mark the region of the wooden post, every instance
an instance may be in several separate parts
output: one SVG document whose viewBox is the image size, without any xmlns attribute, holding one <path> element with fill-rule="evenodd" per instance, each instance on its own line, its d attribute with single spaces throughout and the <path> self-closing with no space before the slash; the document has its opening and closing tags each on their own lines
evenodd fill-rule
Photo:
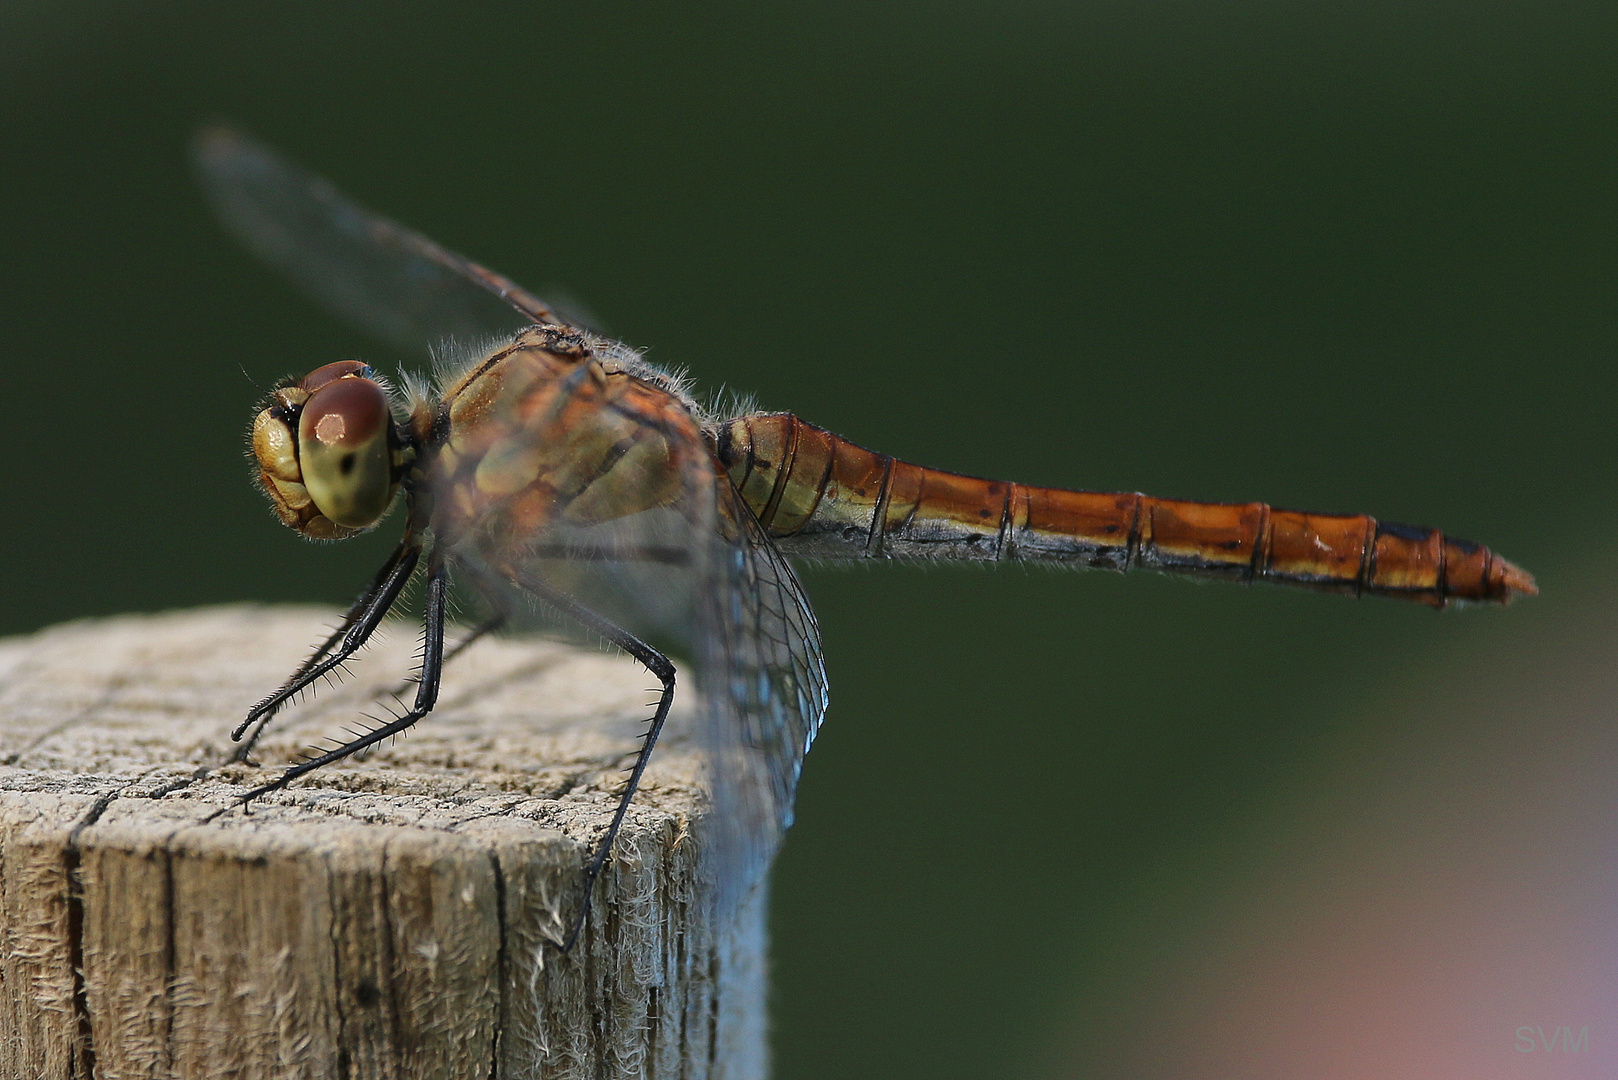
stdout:
<svg viewBox="0 0 1618 1080">
<path fill-rule="evenodd" d="M 415 633 L 397 625 L 348 679 L 280 717 L 256 752 L 265 769 L 226 764 L 231 724 L 295 665 L 335 616 L 323 609 L 241 606 L 80 622 L 0 642 L 0 1077 L 278 1078 L 759 1077 L 765 1073 L 764 890 L 723 926 L 707 925 L 696 900 L 701 787 L 688 717 L 677 710 L 598 887 L 585 933 L 569 955 L 551 945 L 581 900 L 583 854 L 604 825 L 625 759 L 648 713 L 648 677 L 627 660 L 539 641 L 482 641 L 449 667 L 438 712 L 368 760 L 329 768 L 252 808 L 202 820 L 311 742 L 336 735 L 411 670 Z"/>
</svg>

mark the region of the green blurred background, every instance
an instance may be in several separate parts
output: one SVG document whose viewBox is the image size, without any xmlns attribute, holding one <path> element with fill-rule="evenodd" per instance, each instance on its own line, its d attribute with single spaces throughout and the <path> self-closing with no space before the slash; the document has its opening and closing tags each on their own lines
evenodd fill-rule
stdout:
<svg viewBox="0 0 1618 1080">
<path fill-rule="evenodd" d="M 774 896 L 774 1035 L 779 1077 L 1126 1075 L 1121 1046 L 1170 1037 L 1148 985 L 1206 937 L 1213 901 L 1250 908 L 1302 777 L 1327 778 L 1458 680 L 1474 696 L 1594 632 L 1616 524 L 1612 413 L 1618 402 L 1618 7 L 1528 3 L 650 3 L 13 3 L 0 12 L 0 314 L 6 339 L 4 632 L 88 615 L 249 599 L 346 602 L 380 558 L 388 536 L 316 548 L 275 525 L 249 482 L 242 437 L 261 384 L 339 357 L 383 355 L 241 252 L 210 220 L 187 172 L 185 141 L 205 119 L 232 118 L 381 210 L 543 292 L 560 287 L 653 358 L 913 461 L 1027 482 L 1352 511 L 1434 525 L 1489 544 L 1537 573 L 1545 596 L 1509 610 L 1436 614 L 1413 605 L 1112 575 L 878 567 L 805 573 L 825 634 L 834 703 L 808 766 Z"/>
</svg>

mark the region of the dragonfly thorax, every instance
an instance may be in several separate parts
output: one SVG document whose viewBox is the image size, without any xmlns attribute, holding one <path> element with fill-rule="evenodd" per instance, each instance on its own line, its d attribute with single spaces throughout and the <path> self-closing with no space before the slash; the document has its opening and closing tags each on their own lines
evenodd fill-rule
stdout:
<svg viewBox="0 0 1618 1080">
<path fill-rule="evenodd" d="M 294 384 L 279 388 L 252 425 L 251 440 L 263 487 L 280 521 L 312 539 L 341 539 L 372 527 L 385 513 L 397 489 L 403 455 L 386 392 L 368 366 L 353 360 L 324 365 Z"/>
</svg>

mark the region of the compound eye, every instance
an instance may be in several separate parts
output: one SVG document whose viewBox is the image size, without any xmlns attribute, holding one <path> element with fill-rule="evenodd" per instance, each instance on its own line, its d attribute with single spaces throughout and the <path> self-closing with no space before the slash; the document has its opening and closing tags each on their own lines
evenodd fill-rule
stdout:
<svg viewBox="0 0 1618 1080">
<path fill-rule="evenodd" d="M 331 382 L 349 376 L 356 376 L 370 380 L 374 374 L 373 369 L 362 361 L 354 360 L 344 360 L 325 365 L 312 371 L 297 383 L 297 387 L 311 393 Z"/>
<path fill-rule="evenodd" d="M 386 510 L 394 491 L 390 438 L 391 418 L 386 394 L 377 383 L 352 371 L 337 372 L 331 378 L 317 380 L 323 373 L 358 362 L 348 361 L 319 368 L 300 384 L 316 383 L 300 413 L 298 443 L 303 485 L 321 514 L 340 527 L 365 528 L 375 523 Z"/>
</svg>

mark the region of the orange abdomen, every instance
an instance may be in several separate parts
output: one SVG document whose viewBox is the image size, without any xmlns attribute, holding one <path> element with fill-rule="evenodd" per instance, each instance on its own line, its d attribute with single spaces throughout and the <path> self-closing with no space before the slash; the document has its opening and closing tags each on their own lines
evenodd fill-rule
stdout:
<svg viewBox="0 0 1618 1080">
<path fill-rule="evenodd" d="M 1159 499 L 1134 493 L 1101 493 L 1026 486 L 919 467 L 863 448 L 788 414 L 756 414 L 729 421 L 720 432 L 716 452 L 738 490 L 771 536 L 790 554 L 821 558 L 900 557 L 1051 561 L 1122 570 L 1138 567 L 1247 581 L 1262 580 L 1337 591 L 1405 597 L 1440 606 L 1451 600 L 1502 601 L 1537 591 L 1531 576 L 1481 545 L 1445 536 L 1437 529 L 1382 522 L 1365 515 L 1330 515 L 1276 509 L 1262 503 L 1222 504 Z"/>
</svg>

